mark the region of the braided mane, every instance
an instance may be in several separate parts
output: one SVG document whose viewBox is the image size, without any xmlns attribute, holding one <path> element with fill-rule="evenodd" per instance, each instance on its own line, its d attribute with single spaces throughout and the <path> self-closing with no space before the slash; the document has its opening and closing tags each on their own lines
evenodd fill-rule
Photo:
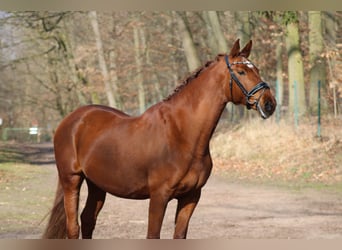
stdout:
<svg viewBox="0 0 342 250">
<path fill-rule="evenodd" d="M 219 60 L 219 57 L 224 56 L 224 54 L 218 54 L 214 60 L 207 61 L 204 65 L 198 68 L 189 75 L 183 80 L 182 80 L 181 84 L 174 89 L 173 93 L 172 93 L 163 100 L 165 101 L 171 99 L 172 97 L 178 93 L 194 79 L 195 79 L 204 71 L 211 65 Z"/>
</svg>

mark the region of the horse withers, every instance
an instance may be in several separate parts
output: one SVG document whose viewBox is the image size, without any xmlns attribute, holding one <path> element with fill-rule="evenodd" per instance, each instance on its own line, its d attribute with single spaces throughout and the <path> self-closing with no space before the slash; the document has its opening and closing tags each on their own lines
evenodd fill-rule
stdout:
<svg viewBox="0 0 342 250">
<path fill-rule="evenodd" d="M 105 202 L 106 193 L 129 199 L 150 199 L 149 205 L 147 238 L 159 238 L 163 219 L 168 202 L 173 199 L 178 200 L 175 222 L 174 238 L 186 238 L 190 218 L 201 196 L 201 190 L 211 173 L 212 163 L 209 148 L 209 143 L 223 110 L 228 102 L 245 105 L 249 109 L 254 109 L 265 119 L 272 115 L 276 107 L 276 101 L 267 83 L 262 81 L 257 67 L 248 59 L 252 46 L 252 40 L 241 50 L 237 39 L 228 55 L 219 55 L 191 74 L 170 96 L 146 110 L 142 115 L 133 117 L 113 108 L 97 105 L 92 105 L 81 107 L 65 117 L 56 130 L 54 138 L 55 158 L 59 176 L 59 181 L 56 197 L 44 238 L 79 238 L 78 212 L 80 189 L 84 179 L 88 186 L 88 197 L 81 215 L 81 228 L 82 238 L 91 238 L 98 215 Z"/>
</svg>

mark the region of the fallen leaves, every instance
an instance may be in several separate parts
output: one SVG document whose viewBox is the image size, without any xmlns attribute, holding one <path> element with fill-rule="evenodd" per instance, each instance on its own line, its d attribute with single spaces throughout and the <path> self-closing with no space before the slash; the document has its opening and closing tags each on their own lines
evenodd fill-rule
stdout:
<svg viewBox="0 0 342 250">
<path fill-rule="evenodd" d="M 240 179 L 254 179 L 291 182 L 300 182 L 330 184 L 337 183 L 342 181 L 342 134 L 335 131 L 341 131 L 340 126 L 337 122 L 327 122 L 328 125 L 324 127 L 325 135 L 319 141 L 315 136 L 315 125 L 313 122 L 301 123 L 299 130 L 293 129 L 292 125 L 270 123 L 266 125 L 262 123 L 247 124 L 236 130 L 226 131 L 223 133 L 217 133 L 214 138 L 212 144 L 214 164 L 214 171 L 223 171 L 235 176 Z"/>
</svg>

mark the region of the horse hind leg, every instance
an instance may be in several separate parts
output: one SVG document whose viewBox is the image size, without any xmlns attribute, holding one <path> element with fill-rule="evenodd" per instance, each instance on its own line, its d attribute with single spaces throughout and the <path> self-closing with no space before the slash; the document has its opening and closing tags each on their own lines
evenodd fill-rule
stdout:
<svg viewBox="0 0 342 250">
<path fill-rule="evenodd" d="M 91 180 L 86 179 L 88 188 L 88 195 L 85 207 L 83 210 L 81 214 L 81 226 L 82 238 L 85 239 L 91 239 L 92 237 L 93 232 L 95 228 L 97 217 L 103 206 L 105 201 L 106 193 L 106 192 L 97 187 L 95 184 L 90 181 Z"/>
<path fill-rule="evenodd" d="M 78 212 L 79 202 L 80 190 L 84 177 L 81 175 L 73 175 L 69 178 L 62 178 L 62 180 L 64 180 L 63 186 L 64 192 L 64 204 L 66 216 L 66 220 L 67 236 L 70 239 L 78 239 L 79 237 L 79 229 L 80 229 L 78 221 Z"/>
</svg>

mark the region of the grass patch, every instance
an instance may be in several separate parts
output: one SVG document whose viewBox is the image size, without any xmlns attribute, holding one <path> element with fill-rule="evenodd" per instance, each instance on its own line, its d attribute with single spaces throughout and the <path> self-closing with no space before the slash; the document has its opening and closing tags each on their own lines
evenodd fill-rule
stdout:
<svg viewBox="0 0 342 250">
<path fill-rule="evenodd" d="M 40 234 L 45 227 L 46 221 L 40 223 L 44 217 L 48 212 L 52 205 L 57 181 L 56 174 L 56 170 L 50 166 L 38 166 L 26 164 L 10 163 L 0 163 L 0 238 L 9 236 L 12 237 L 20 237 L 20 230 L 24 229 L 31 234 Z"/>
</svg>

